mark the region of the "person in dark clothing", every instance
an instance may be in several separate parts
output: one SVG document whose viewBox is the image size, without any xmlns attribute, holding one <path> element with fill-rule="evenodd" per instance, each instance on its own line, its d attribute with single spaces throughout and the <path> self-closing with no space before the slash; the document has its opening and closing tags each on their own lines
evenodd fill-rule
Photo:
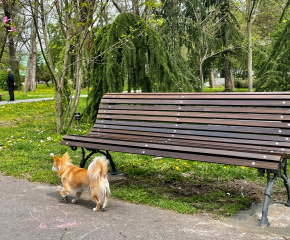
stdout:
<svg viewBox="0 0 290 240">
<path fill-rule="evenodd" d="M 10 100 L 8 101 L 15 101 L 14 98 L 14 85 L 15 83 L 13 75 L 11 72 L 11 69 L 7 69 L 8 76 L 7 81 L 7 85 L 9 90 Z"/>
</svg>

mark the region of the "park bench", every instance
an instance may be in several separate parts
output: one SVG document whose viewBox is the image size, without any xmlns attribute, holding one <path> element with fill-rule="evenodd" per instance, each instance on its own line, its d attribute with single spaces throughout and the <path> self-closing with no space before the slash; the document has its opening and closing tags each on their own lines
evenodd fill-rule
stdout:
<svg viewBox="0 0 290 240">
<path fill-rule="evenodd" d="M 6 94 L 0 94 L 0 102 L 2 100 L 2 96 Z"/>
<path fill-rule="evenodd" d="M 288 198 L 286 206 L 290 207 L 290 184 L 287 174 L 287 159 L 290 152 L 290 93 L 229 93 L 109 93 L 103 96 L 99 108 L 97 119 L 91 131 L 86 136 L 72 135 L 63 136 L 62 145 L 70 146 L 74 150 L 81 147 L 83 156 L 79 166 L 83 168 L 89 157 L 95 153 L 103 153 L 111 163 L 113 175 L 117 172 L 109 151 L 121 152 L 198 161 L 257 168 L 261 174 L 267 173 L 267 186 L 265 192 L 265 198 L 260 225 L 268 226 L 269 222 L 267 217 L 269 201 L 273 185 L 278 177 L 282 178 L 287 191 Z M 85 149 L 90 150 L 89 154 L 85 157 Z"/>
</svg>

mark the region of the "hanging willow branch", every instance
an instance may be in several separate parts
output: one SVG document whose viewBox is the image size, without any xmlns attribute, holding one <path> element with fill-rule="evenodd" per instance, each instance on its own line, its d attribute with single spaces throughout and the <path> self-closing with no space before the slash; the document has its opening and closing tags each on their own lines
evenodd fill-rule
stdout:
<svg viewBox="0 0 290 240">
<path fill-rule="evenodd" d="M 143 92 L 183 92 L 195 90 L 200 91 L 200 84 L 191 73 L 184 74 L 176 64 L 172 62 L 169 53 L 157 31 L 150 27 L 137 15 L 130 13 L 123 13 L 118 15 L 114 22 L 103 27 L 95 30 L 95 36 L 90 54 L 93 56 L 98 56 L 88 70 L 89 76 L 92 80 L 92 90 L 89 95 L 88 100 L 88 106 L 85 111 L 84 116 L 89 116 L 94 118 L 98 109 L 99 102 L 103 95 L 108 92 L 121 92 L 125 90 L 129 92 L 139 90 Z M 124 38 L 124 42 L 110 51 L 106 50 Z M 124 89 L 125 84 L 128 88 Z"/>
</svg>

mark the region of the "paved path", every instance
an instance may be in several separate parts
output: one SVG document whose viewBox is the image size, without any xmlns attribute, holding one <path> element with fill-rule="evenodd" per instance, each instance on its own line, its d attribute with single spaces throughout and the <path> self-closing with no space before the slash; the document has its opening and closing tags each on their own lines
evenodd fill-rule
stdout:
<svg viewBox="0 0 290 240">
<path fill-rule="evenodd" d="M 51 100 L 56 99 L 52 97 L 50 98 L 40 98 L 30 99 L 20 100 L 16 100 L 11 102 L 7 101 L 0 101 L 0 105 L 11 104 L 30 102 L 41 101 L 47 100 Z M 87 97 L 87 95 L 80 95 L 80 97 Z"/>
<path fill-rule="evenodd" d="M 55 99 L 53 98 L 35 98 L 37 99 L 32 99 L 20 100 L 16 100 L 11 102 L 7 101 L 0 101 L 0 105 L 11 104 L 13 104 L 25 102 L 33 102 L 37 101 L 50 100 Z"/>
<path fill-rule="evenodd" d="M 181 214 L 170 211 L 162 210 L 148 206 L 125 203 L 121 201 L 110 199 L 109 206 L 105 212 L 101 211 L 96 213 L 92 209 L 95 205 L 88 192 L 84 193 L 79 204 L 66 203 L 61 200 L 59 194 L 61 187 L 29 182 L 25 180 L 17 179 L 0 174 L 0 240 L 18 240 L 16 239 L 29 240 L 67 239 L 130 240 L 140 239 L 145 240 L 163 240 L 171 239 L 178 240 L 223 239 L 227 240 L 234 239 L 254 239 L 289 239 L 290 236 L 270 233 L 268 229 L 259 228 L 259 231 L 239 228 L 234 224 L 212 219 L 204 216 Z"/>
</svg>

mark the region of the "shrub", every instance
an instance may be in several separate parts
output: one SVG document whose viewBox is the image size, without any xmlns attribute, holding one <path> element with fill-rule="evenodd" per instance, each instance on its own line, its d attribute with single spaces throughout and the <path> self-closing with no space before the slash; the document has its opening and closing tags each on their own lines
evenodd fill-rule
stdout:
<svg viewBox="0 0 290 240">
<path fill-rule="evenodd" d="M 5 90 L 5 91 L 8 90 L 7 81 L 7 79 L 8 75 L 7 70 L 3 69 L 4 70 L 0 70 L 0 89 Z M 15 85 L 14 86 L 14 90 L 16 90 L 18 88 L 17 83 L 17 76 L 16 78 L 14 74 Z"/>
<path fill-rule="evenodd" d="M 7 90 L 8 90 L 7 83 L 7 71 L 5 70 L 0 70 L 0 89 Z"/>
<path fill-rule="evenodd" d="M 243 80 L 239 79 L 234 79 L 234 84 L 235 88 L 248 88 L 248 79 Z M 257 84 L 257 82 L 256 78 L 253 78 L 253 87 L 255 88 Z"/>
</svg>

